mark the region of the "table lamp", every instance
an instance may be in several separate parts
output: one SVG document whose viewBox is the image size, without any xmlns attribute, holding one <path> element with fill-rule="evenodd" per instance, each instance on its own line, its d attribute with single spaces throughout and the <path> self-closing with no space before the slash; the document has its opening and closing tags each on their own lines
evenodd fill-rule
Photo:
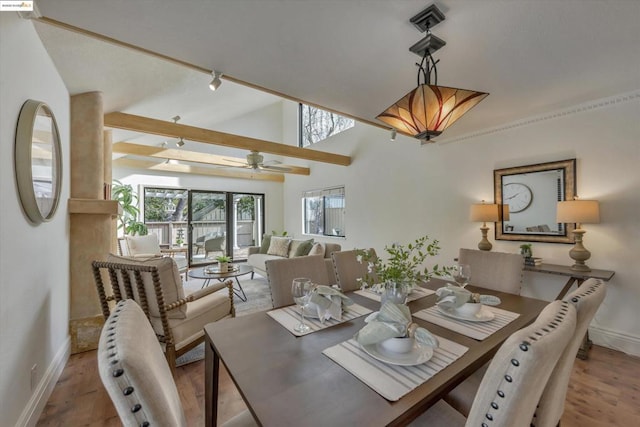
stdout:
<svg viewBox="0 0 640 427">
<path fill-rule="evenodd" d="M 575 240 L 575 246 L 570 250 L 569 255 L 575 262 L 571 269 L 577 271 L 587 272 L 592 270 L 584 262 L 590 258 L 591 254 L 583 245 L 583 235 L 587 232 L 580 227 L 582 223 L 600 223 L 599 210 L 599 203 L 595 200 L 579 200 L 575 200 L 558 202 L 557 207 L 557 222 L 562 223 L 577 223 L 573 232 Z"/>
<path fill-rule="evenodd" d="M 470 220 L 476 222 L 483 222 L 483 226 L 480 228 L 482 235 L 482 239 L 478 245 L 479 250 L 491 251 L 492 245 L 487 238 L 487 232 L 489 228 L 486 224 L 486 222 L 496 222 L 500 220 L 500 206 L 497 204 L 485 204 L 483 199 L 482 204 L 472 204 L 470 212 Z"/>
</svg>

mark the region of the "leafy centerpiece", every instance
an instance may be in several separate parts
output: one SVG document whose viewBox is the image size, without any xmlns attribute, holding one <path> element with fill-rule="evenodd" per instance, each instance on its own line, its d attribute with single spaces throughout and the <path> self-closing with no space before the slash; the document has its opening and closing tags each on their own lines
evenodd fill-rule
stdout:
<svg viewBox="0 0 640 427">
<path fill-rule="evenodd" d="M 370 288 L 380 294 L 386 286 L 402 286 L 411 289 L 419 282 L 424 282 L 435 276 L 441 276 L 449 274 L 450 268 L 445 266 L 441 267 L 437 264 L 431 269 L 422 265 L 428 257 L 438 255 L 440 248 L 438 240 L 423 236 L 406 245 L 395 243 L 385 246 L 384 249 L 388 255 L 387 259 L 380 258 L 368 250 L 357 250 L 358 261 L 367 264 L 368 274 L 363 278 L 359 278 L 362 288 Z"/>
</svg>

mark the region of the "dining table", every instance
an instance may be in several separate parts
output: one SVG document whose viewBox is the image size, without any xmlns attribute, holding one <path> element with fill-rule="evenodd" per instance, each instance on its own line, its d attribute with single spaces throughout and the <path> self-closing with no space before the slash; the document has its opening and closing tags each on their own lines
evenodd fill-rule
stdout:
<svg viewBox="0 0 640 427">
<path fill-rule="evenodd" d="M 433 293 L 407 303 L 414 316 L 411 320 L 438 337 L 466 349 L 464 353 L 426 380 L 396 400 L 389 400 L 331 358 L 327 350 L 348 341 L 365 326 L 365 315 L 297 337 L 267 312 L 260 312 L 240 317 L 222 320 L 205 326 L 205 421 L 207 426 L 217 426 L 218 380 L 222 363 L 257 423 L 263 426 L 398 426 L 407 425 L 493 357 L 500 346 L 511 334 L 533 322 L 548 302 L 532 298 L 485 289 L 470 285 L 465 289 L 482 294 L 500 297 L 499 309 L 517 316 L 494 332 L 481 339 L 473 338 L 440 325 L 420 319 L 414 315 L 436 305 L 437 296 Z M 380 307 L 380 302 L 356 292 L 349 292 L 348 296 L 359 306 L 376 312 Z M 433 291 L 448 284 L 446 280 L 433 278 L 419 286 Z"/>
</svg>

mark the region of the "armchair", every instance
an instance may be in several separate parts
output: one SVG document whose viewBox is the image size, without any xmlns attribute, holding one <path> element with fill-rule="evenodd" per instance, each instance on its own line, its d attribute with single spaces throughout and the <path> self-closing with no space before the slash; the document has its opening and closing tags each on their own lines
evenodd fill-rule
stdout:
<svg viewBox="0 0 640 427">
<path fill-rule="evenodd" d="M 150 233 L 150 234 L 142 236 L 125 236 L 118 239 L 118 246 L 119 254 L 122 256 L 138 259 L 145 259 L 158 256 L 162 256 L 162 252 L 157 234 Z M 179 272 L 185 274 L 185 279 L 188 268 L 188 262 L 186 257 L 182 255 L 172 255 L 176 262 Z"/>
<path fill-rule="evenodd" d="M 203 342 L 204 338 L 203 325 L 228 317 L 235 317 L 235 308 L 233 302 L 233 284 L 230 280 L 223 283 L 217 283 L 192 293 L 185 294 L 176 263 L 172 257 L 157 257 L 144 260 L 138 260 L 110 255 L 106 261 L 93 261 L 92 266 L 102 311 L 106 320 L 110 314 L 110 303 L 128 299 L 134 299 L 143 310 L 159 339 L 164 345 L 166 358 L 173 372 L 176 358 Z M 110 285 L 105 287 L 105 280 Z"/>
<path fill-rule="evenodd" d="M 216 237 L 209 238 L 204 241 L 205 258 L 207 258 L 210 252 L 221 252 L 224 256 L 226 253 L 226 236 L 218 236 Z"/>
</svg>

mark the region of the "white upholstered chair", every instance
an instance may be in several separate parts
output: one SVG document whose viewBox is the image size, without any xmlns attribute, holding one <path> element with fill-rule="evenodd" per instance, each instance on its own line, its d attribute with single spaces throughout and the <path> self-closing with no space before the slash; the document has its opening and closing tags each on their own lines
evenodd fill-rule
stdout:
<svg viewBox="0 0 640 427">
<path fill-rule="evenodd" d="M 118 239 L 118 243 L 119 255 L 137 259 L 145 259 L 156 256 L 163 256 L 158 237 L 155 233 L 150 233 L 143 236 L 125 236 Z M 172 255 L 178 267 L 180 273 L 185 273 L 185 279 L 187 278 L 186 273 L 188 269 L 188 262 L 186 256 L 182 254 L 177 255 Z"/>
<path fill-rule="evenodd" d="M 330 285 L 326 266 L 324 258 L 319 256 L 304 256 L 292 258 L 274 259 L 265 261 L 267 277 L 271 290 L 273 306 L 275 308 L 295 304 L 291 292 L 292 280 L 295 278 L 304 277 L 319 285 Z"/>
<path fill-rule="evenodd" d="M 114 405 L 124 427 L 157 426 L 187 427 L 187 424 L 177 388 L 154 332 L 147 320 L 144 312 L 134 300 L 121 300 L 107 319 L 100 336 L 97 357 L 100 377 Z M 243 411 L 228 422 L 236 426 L 246 426 L 257 425 L 248 411 Z"/>
<path fill-rule="evenodd" d="M 603 281 L 596 279 L 589 279 L 572 293 L 563 299 L 575 306 L 577 314 L 576 332 L 557 364 L 545 388 L 534 416 L 531 422 L 531 426 L 540 427 L 553 427 L 559 425 L 564 409 L 566 394 L 576 355 L 591 322 L 597 310 L 604 299 L 606 292 L 606 286 Z"/>
<path fill-rule="evenodd" d="M 358 262 L 358 250 L 350 250 L 346 251 L 333 252 L 331 256 L 337 281 L 337 283 L 344 292 L 360 289 L 361 283 L 357 280 L 361 277 L 364 281 L 368 275 L 374 283 L 376 282 L 375 273 L 368 272 L 368 262 Z M 367 249 L 372 257 L 371 261 L 377 258 L 374 248 Z"/>
<path fill-rule="evenodd" d="M 520 254 L 496 252 L 468 249 L 461 248 L 459 252 L 458 262 L 461 264 L 468 264 L 471 268 L 471 284 L 486 288 L 508 293 L 520 295 L 524 267 L 524 258 Z"/>
<path fill-rule="evenodd" d="M 576 324 L 576 311 L 572 304 L 565 301 L 554 301 L 545 307 L 534 323 L 512 334 L 502 345 L 491 362 L 483 378 L 467 418 L 444 401 L 440 401 L 414 420 L 411 426 L 477 426 L 508 427 L 529 426 L 541 395 L 556 364 L 575 332 Z"/>
<path fill-rule="evenodd" d="M 572 304 L 576 310 L 576 331 L 556 365 L 545 388 L 531 424 L 536 427 L 551 427 L 559 425 L 564 408 L 566 393 L 576 355 L 595 313 L 605 297 L 606 291 L 605 283 L 596 279 L 589 279 L 572 293 L 566 296 L 564 300 Z M 482 374 L 474 374 L 462 383 L 446 396 L 444 400 L 464 415 L 468 414 L 482 379 Z"/>
<path fill-rule="evenodd" d="M 93 261 L 92 266 L 104 319 L 109 318 L 112 301 L 116 303 L 125 299 L 134 299 L 143 309 L 156 334 L 164 345 L 167 360 L 170 367 L 174 371 L 176 358 L 185 353 L 200 343 L 204 341 L 204 325 L 228 317 L 236 316 L 233 301 L 233 281 L 212 284 L 205 288 L 189 294 L 185 293 L 177 266 L 172 257 L 157 257 L 145 259 L 135 259 L 110 255 L 106 261 Z"/>
</svg>

